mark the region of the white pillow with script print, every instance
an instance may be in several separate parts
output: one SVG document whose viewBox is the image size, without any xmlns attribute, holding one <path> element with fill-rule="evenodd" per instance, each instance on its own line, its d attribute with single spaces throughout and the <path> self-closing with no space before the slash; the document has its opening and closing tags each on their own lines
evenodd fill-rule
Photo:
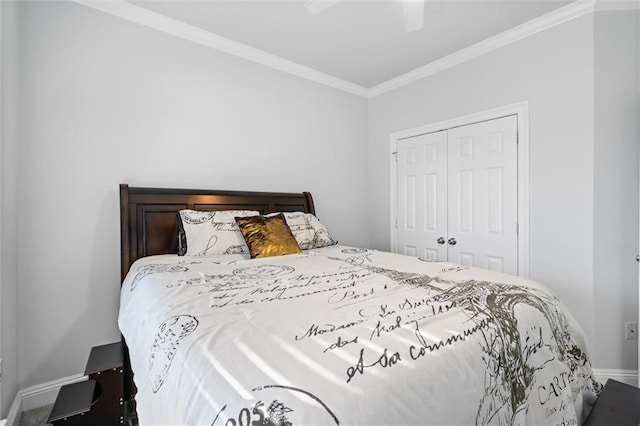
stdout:
<svg viewBox="0 0 640 426">
<path fill-rule="evenodd" d="M 179 212 L 186 240 L 187 249 L 185 254 L 191 256 L 201 256 L 227 254 L 248 254 L 249 250 L 234 218 L 259 215 L 259 211 L 242 210 L 208 211 L 183 210 Z"/>
<path fill-rule="evenodd" d="M 337 244 L 337 242 L 332 238 L 327 229 L 319 220 L 316 216 L 310 213 L 298 212 L 284 212 L 286 221 L 294 236 L 301 250 L 315 249 Z"/>
</svg>

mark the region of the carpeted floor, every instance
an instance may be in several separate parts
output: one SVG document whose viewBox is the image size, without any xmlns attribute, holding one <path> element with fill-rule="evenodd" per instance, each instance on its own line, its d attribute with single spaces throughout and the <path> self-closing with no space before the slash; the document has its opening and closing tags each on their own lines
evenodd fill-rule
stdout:
<svg viewBox="0 0 640 426">
<path fill-rule="evenodd" d="M 22 413 L 16 426 L 38 426 L 51 425 L 47 421 L 53 405 L 47 405 L 47 406 L 36 408 Z"/>
</svg>

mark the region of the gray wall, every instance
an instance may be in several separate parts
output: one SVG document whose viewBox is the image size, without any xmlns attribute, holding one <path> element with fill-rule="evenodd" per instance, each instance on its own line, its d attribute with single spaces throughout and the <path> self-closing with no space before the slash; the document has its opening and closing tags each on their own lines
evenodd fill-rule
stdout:
<svg viewBox="0 0 640 426">
<path fill-rule="evenodd" d="M 638 247 L 638 191 L 637 104 L 627 102 L 637 96 L 637 13 L 629 11 L 584 16 L 527 38 L 374 99 L 369 104 L 369 182 L 370 238 L 373 246 L 382 249 L 389 248 L 389 135 L 393 132 L 526 100 L 530 108 L 530 277 L 550 287 L 565 303 L 584 329 L 589 341 L 595 367 L 603 369 L 637 369 L 637 342 L 624 341 L 623 322 L 637 320 L 638 272 L 633 263 Z M 614 100 L 624 111 L 623 117 L 614 117 L 615 112 L 603 113 Z M 614 50 L 611 64 L 606 64 L 605 45 Z M 631 67 L 621 78 L 616 76 L 617 66 Z M 611 152 L 599 157 L 610 144 Z M 624 175 L 624 188 L 619 186 Z"/>
<path fill-rule="evenodd" d="M 638 140 L 639 109 L 638 64 L 638 14 L 631 12 L 600 12 L 595 15 L 595 62 L 594 179 L 594 292 L 595 346 L 597 359 L 602 367 L 623 367 L 633 369 L 637 368 L 637 340 L 621 340 L 624 321 L 635 321 L 638 314 L 638 264 L 635 259 L 638 249 Z"/>
<path fill-rule="evenodd" d="M 248 190 L 311 191 L 315 197 L 318 215 L 337 239 L 346 244 L 368 245 L 366 221 L 347 221 L 343 218 L 366 217 L 366 100 L 231 56 L 131 23 L 74 3 L 22 2 L 19 7 L 19 119 L 16 172 L 19 297 L 19 385 L 23 388 L 81 372 L 91 346 L 118 340 L 117 318 L 119 291 L 119 221 L 118 184 Z"/>
<path fill-rule="evenodd" d="M 16 157 L 17 141 L 17 107 L 18 103 L 17 86 L 18 77 L 17 62 L 17 11 L 16 4 L 12 2 L 0 2 L 1 28 L 1 67 L 0 130 L 0 254 L 0 356 L 3 361 L 2 381 L 0 383 L 0 418 L 5 418 L 19 388 L 18 361 L 19 330 L 18 319 L 17 235 L 16 186 L 17 161 Z"/>
</svg>

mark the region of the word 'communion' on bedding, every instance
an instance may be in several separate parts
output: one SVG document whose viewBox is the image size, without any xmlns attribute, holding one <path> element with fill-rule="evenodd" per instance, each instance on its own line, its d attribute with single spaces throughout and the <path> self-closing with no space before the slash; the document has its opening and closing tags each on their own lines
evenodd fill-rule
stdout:
<svg viewBox="0 0 640 426">
<path fill-rule="evenodd" d="M 505 275 L 440 263 L 426 263 L 407 257 L 363 249 L 334 246 L 290 256 L 249 260 L 237 256 L 223 260 L 219 257 L 192 265 L 169 258 L 149 261 L 133 269 L 132 278 L 124 285 L 120 322 L 128 342 L 137 342 L 129 350 L 149 353 L 149 363 L 132 363 L 141 399 L 162 412 L 162 398 L 177 395 L 189 386 L 200 389 L 197 408 L 192 399 L 177 402 L 180 419 L 217 425 L 373 424 L 580 424 L 601 387 L 594 379 L 581 331 L 558 299 L 544 287 L 515 277 L 515 282 Z M 143 323 L 132 314 L 136 308 L 151 314 Z M 148 331 L 153 317 L 157 326 Z M 144 414 L 154 419 L 153 409 Z"/>
</svg>

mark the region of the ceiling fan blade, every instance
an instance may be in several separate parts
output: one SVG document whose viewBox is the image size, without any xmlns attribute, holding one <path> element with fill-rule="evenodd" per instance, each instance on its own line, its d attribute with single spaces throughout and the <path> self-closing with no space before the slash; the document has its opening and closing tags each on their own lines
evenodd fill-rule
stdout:
<svg viewBox="0 0 640 426">
<path fill-rule="evenodd" d="M 404 12 L 404 26 L 405 32 L 412 32 L 422 30 L 424 25 L 424 10 L 425 0 L 403 0 Z"/>
<path fill-rule="evenodd" d="M 305 3 L 306 8 L 313 13 L 319 13 L 338 3 L 343 0 L 307 0 Z"/>
</svg>

